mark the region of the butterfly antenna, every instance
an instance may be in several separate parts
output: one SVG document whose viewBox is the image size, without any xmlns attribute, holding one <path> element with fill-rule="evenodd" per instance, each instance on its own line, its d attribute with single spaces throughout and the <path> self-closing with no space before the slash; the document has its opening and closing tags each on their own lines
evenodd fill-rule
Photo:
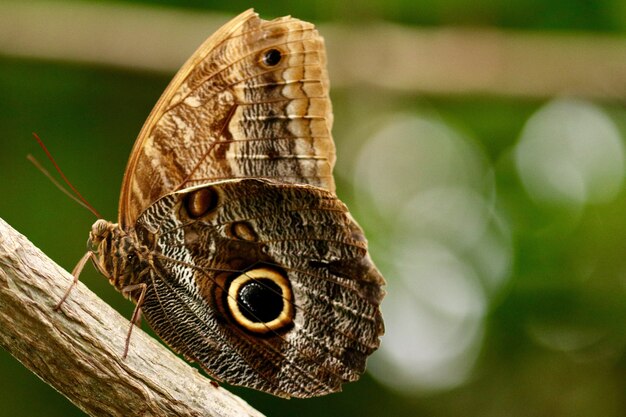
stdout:
<svg viewBox="0 0 626 417">
<path fill-rule="evenodd" d="M 102 217 L 98 211 L 86 200 L 67 178 L 43 142 L 36 133 L 33 132 L 33 135 L 36 140 L 63 180 L 75 194 L 75 195 L 71 193 L 50 174 L 36 159 L 36 158 L 29 154 L 26 158 L 38 169 L 47 177 L 48 177 L 53 184 L 72 199 L 85 208 L 94 214 L 97 218 L 101 219 Z"/>
</svg>

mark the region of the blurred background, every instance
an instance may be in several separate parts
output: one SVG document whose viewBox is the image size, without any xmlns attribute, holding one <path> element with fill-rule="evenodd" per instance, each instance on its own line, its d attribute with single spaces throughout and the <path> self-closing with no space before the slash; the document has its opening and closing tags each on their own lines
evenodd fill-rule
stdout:
<svg viewBox="0 0 626 417">
<path fill-rule="evenodd" d="M 343 393 L 317 399 L 285 401 L 246 389 L 232 389 L 268 416 L 522 416 L 527 417 L 626 416 L 626 194 L 624 190 L 626 117 L 626 3 L 621 0 L 508 0 L 377 0 L 342 2 L 319 0 L 307 2 L 272 1 L 255 7 L 264 19 L 290 14 L 316 24 L 326 39 L 335 118 L 338 195 L 347 203 L 371 240 L 371 255 L 389 282 L 383 308 L 387 329 L 380 350 L 369 360 L 369 372 L 360 382 L 346 385 Z M 234 15 L 254 5 L 243 1 L 169 0 L 38 2 L 0 0 L 0 216 L 69 271 L 82 255 L 93 216 L 63 195 L 25 159 L 29 152 L 48 163 L 30 134 L 38 132 L 75 186 L 108 220 L 116 220 L 119 189 L 128 155 L 143 122 L 176 70 L 205 38 Z M 79 416 L 84 414 L 4 352 L 0 351 L 0 416 Z M 80 280 L 128 318 L 134 308 L 89 266 Z"/>
</svg>

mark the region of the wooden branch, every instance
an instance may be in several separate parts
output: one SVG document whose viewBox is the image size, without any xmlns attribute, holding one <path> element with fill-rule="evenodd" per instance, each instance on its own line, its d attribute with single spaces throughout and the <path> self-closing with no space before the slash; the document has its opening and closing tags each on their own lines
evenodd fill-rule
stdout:
<svg viewBox="0 0 626 417">
<path fill-rule="evenodd" d="M 133 331 L 129 354 L 125 360 L 121 358 L 129 322 L 80 283 L 73 290 L 60 311 L 52 310 L 72 281 L 71 276 L 0 218 L 0 345 L 41 378 L 68 398 L 90 416 L 262 416 L 242 400 L 220 387 L 216 388 L 208 379 L 138 328 Z"/>
</svg>

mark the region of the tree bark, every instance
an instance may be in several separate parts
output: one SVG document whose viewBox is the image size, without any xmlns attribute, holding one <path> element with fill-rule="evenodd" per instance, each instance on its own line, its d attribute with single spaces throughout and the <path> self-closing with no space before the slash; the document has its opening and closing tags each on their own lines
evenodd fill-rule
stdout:
<svg viewBox="0 0 626 417">
<path fill-rule="evenodd" d="M 133 330 L 128 358 L 121 359 L 129 322 L 79 282 L 59 311 L 53 309 L 73 280 L 71 276 L 0 218 L 0 345 L 46 382 L 91 416 L 261 416 L 261 414 L 239 398 L 220 387 L 215 387 L 208 379 L 138 328 Z"/>
</svg>

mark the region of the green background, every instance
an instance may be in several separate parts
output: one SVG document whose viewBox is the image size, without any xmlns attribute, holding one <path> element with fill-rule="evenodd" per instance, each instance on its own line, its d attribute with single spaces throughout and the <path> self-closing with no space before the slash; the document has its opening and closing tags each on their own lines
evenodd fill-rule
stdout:
<svg viewBox="0 0 626 417">
<path fill-rule="evenodd" d="M 402 338 L 402 325 L 409 334 L 416 306 L 460 314 L 455 307 L 440 310 L 418 296 L 402 300 L 412 308 L 403 309 L 398 295 L 412 276 L 403 266 L 421 232 L 431 237 L 440 224 L 415 222 L 403 228 L 393 223 L 400 216 L 386 203 L 376 203 L 376 191 L 361 176 L 367 160 L 367 141 L 400 120 L 429 121 L 464 137 L 454 143 L 470 146 L 484 178 L 469 187 L 488 203 L 487 222 L 496 230 L 494 247 L 505 254 L 497 285 L 491 285 L 479 266 L 474 269 L 479 288 L 480 311 L 470 322 L 478 329 L 465 353 L 447 364 L 458 377 L 452 381 L 437 379 L 441 368 L 431 368 L 428 354 L 409 344 L 403 348 L 410 360 L 413 347 L 425 361 L 407 366 L 402 376 L 397 355 L 381 352 L 371 360 L 377 372 L 345 387 L 343 393 L 317 399 L 287 401 L 241 388 L 234 391 L 268 416 L 350 415 L 359 416 L 626 416 L 626 194 L 623 190 L 623 165 L 614 162 L 615 152 L 588 153 L 595 160 L 587 193 L 544 198 L 525 183 L 518 159 L 520 146 L 538 112 L 549 118 L 551 99 L 467 95 L 441 96 L 361 87 L 332 90 L 335 119 L 334 137 L 338 147 L 338 194 L 352 208 L 371 241 L 373 257 L 390 283 L 384 307 L 390 334 L 381 341 L 391 347 Z M 30 134 L 35 131 L 42 137 L 69 178 L 106 219 L 116 220 L 119 187 L 134 138 L 172 75 L 168 75 L 31 59 L 18 59 L 0 55 L 0 216 L 69 271 L 83 254 L 93 216 L 60 193 L 24 158 L 29 152 L 45 159 Z M 484 26 L 530 31 L 625 34 L 626 8 L 623 1 L 453 0 L 424 1 L 378 0 L 365 2 L 269 2 L 254 6 L 264 19 L 287 14 L 316 23 L 363 24 L 373 20 L 388 20 L 408 25 L 438 27 L 448 25 Z M 0 416 L 77 416 L 83 413 L 4 352 L 0 352 Z M 617 137 L 607 141 L 621 151 L 626 130 L 626 112 L 621 101 L 564 101 L 584 116 L 617 128 Z M 89 266 L 80 280 L 128 318 L 134 308 Z M 162 0 L 137 3 L 236 14 L 253 5 L 242 1 L 219 2 Z M 461 250 L 451 245 L 466 267 L 481 257 L 471 250 L 479 246 L 470 243 Z M 463 224 L 463 205 L 451 211 L 450 224 Z M 447 322 L 463 326 L 466 321 L 441 320 L 432 325 L 445 334 Z M 594 129 L 587 135 L 590 150 L 598 149 Z M 434 168 L 420 173 L 424 192 Z M 432 212 L 448 213 L 433 200 Z M 452 286 L 442 292 L 463 292 L 465 287 Z M 552 129 L 571 122 L 558 118 Z M 413 182 L 413 171 L 405 173 L 407 183 Z M 397 158 L 390 144 L 388 159 Z M 415 155 L 416 166 L 425 155 Z M 464 300 L 464 293 L 452 300 Z"/>
</svg>

